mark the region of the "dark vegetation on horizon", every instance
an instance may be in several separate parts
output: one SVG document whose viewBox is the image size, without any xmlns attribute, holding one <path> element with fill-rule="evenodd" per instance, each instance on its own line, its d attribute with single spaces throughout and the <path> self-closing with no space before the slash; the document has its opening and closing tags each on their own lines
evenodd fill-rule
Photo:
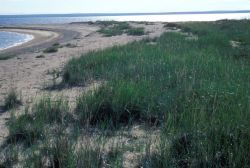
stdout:
<svg viewBox="0 0 250 168">
<path fill-rule="evenodd" d="M 63 47 L 64 46 L 60 45 L 60 43 L 56 42 L 58 43 L 55 43 L 51 46 L 44 50 L 43 53 L 53 53 L 58 52 L 58 49 Z"/>
<path fill-rule="evenodd" d="M 110 21 L 98 21 L 97 24 L 101 25 L 101 29 L 97 32 L 104 34 L 104 36 L 109 37 L 114 36 L 121 35 L 125 33 L 129 35 L 138 36 L 144 35 L 145 33 L 144 29 L 143 27 L 135 28 L 130 26 L 128 22 L 124 22 Z"/>
<path fill-rule="evenodd" d="M 100 51 L 88 53 L 79 58 L 74 58 L 67 63 L 63 72 L 63 83 L 70 86 L 81 85 L 87 85 L 96 81 L 103 82 L 102 86 L 88 92 L 77 98 L 76 108 L 71 112 L 67 101 L 62 99 L 54 100 L 50 98 L 45 98 L 37 102 L 30 111 L 18 117 L 13 116 L 9 122 L 10 137 L 6 143 L 9 145 L 3 164 L 7 165 L 11 161 L 16 163 L 18 150 L 15 144 L 22 144 L 23 164 L 27 167 L 43 167 L 46 162 L 51 167 L 106 167 L 122 167 L 123 155 L 126 151 L 143 153 L 139 160 L 138 167 L 154 168 L 177 167 L 247 167 L 250 163 L 250 35 L 250 21 L 246 20 L 236 21 L 229 21 L 225 20 L 216 22 L 199 22 L 176 24 L 177 23 L 166 24 L 166 27 L 178 28 L 190 35 L 196 35 L 199 39 L 188 39 L 185 34 L 169 32 L 156 39 L 147 39 L 122 46 L 114 47 Z M 145 129 L 154 128 L 160 130 L 160 137 L 156 144 L 143 142 L 132 147 L 119 143 L 113 145 L 111 151 L 106 154 L 103 150 L 105 139 L 113 136 L 125 127 L 129 128 L 136 124 L 145 125 Z M 79 137 L 86 135 L 90 136 L 93 131 L 97 132 L 97 139 L 84 142 L 79 148 Z"/>
<path fill-rule="evenodd" d="M 45 53 L 53 53 L 58 52 L 58 49 L 61 48 L 65 47 L 69 48 L 73 48 L 78 47 L 74 44 L 68 43 L 64 45 L 61 45 L 61 44 L 57 42 L 58 43 L 55 43 L 51 46 L 47 48 L 42 52 Z"/>
<path fill-rule="evenodd" d="M 15 54 L 9 53 L 3 53 L 1 54 L 0 55 L 0 60 L 7 60 L 16 56 Z"/>
</svg>

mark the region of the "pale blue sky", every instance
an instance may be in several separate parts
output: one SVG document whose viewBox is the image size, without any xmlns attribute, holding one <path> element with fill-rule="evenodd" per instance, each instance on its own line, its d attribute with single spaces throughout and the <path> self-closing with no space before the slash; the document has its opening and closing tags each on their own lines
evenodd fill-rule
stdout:
<svg viewBox="0 0 250 168">
<path fill-rule="evenodd" d="M 0 0 L 0 14 L 26 14 L 59 13 L 103 13 L 144 12 L 162 12 L 185 11 L 196 11 L 219 10 L 250 10 L 250 0 Z"/>
</svg>

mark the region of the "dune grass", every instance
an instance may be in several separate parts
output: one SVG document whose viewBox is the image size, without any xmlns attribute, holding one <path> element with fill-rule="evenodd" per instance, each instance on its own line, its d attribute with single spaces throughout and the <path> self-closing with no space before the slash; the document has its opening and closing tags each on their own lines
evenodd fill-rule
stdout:
<svg viewBox="0 0 250 168">
<path fill-rule="evenodd" d="M 230 21 L 183 23 L 178 25 L 182 30 L 198 36 L 197 40 L 190 41 L 181 33 L 165 33 L 160 37 L 152 40 L 155 45 L 150 45 L 150 38 L 123 46 L 115 47 L 96 52 L 91 52 L 78 58 L 74 58 L 67 63 L 63 71 L 63 83 L 69 86 L 86 85 L 95 81 L 103 81 L 102 86 L 88 92 L 77 98 L 75 110 L 70 111 L 67 101 L 61 99 L 54 101 L 49 98 L 43 99 L 34 105 L 31 112 L 17 118 L 12 117 L 10 123 L 10 135 L 17 138 L 18 133 L 22 133 L 21 141 L 29 142 L 29 148 L 25 150 L 26 163 L 32 167 L 42 167 L 44 158 L 48 160 L 47 164 L 52 167 L 80 167 L 84 165 L 88 167 L 122 167 L 125 151 L 137 152 L 142 151 L 142 156 L 139 160 L 138 167 L 243 167 L 249 166 L 250 134 L 250 66 L 249 51 L 250 37 L 250 22 L 246 20 Z M 114 143 L 114 149 L 108 152 L 104 152 L 105 140 L 123 128 L 132 126 L 135 124 L 144 125 L 148 128 L 152 127 L 160 130 L 160 137 L 157 142 L 146 143 L 142 141 L 140 146 L 132 149 L 127 147 L 122 148 L 123 143 Z M 91 136 L 89 132 L 98 132 L 95 136 L 100 136 L 100 140 L 93 140 L 85 141 L 80 148 L 78 137 L 85 135 Z M 231 40 L 241 41 L 242 46 L 234 47 L 230 45 Z M 13 138 L 10 144 L 14 145 L 18 139 Z M 136 141 L 132 138 L 131 143 Z"/>
<path fill-rule="evenodd" d="M 130 26 L 128 22 L 124 22 L 108 21 L 100 21 L 96 23 L 102 26 L 102 27 L 98 32 L 102 34 L 107 37 L 115 36 L 124 34 L 125 33 L 129 35 L 138 36 L 144 35 L 145 34 L 144 29 L 143 27 L 135 28 Z"/>
<path fill-rule="evenodd" d="M 9 53 L 4 53 L 0 54 L 0 60 L 7 60 L 12 58 L 16 56 L 15 54 Z"/>
<path fill-rule="evenodd" d="M 47 48 L 42 52 L 45 53 L 53 53 L 58 52 L 58 49 L 63 47 L 64 46 L 60 45 L 61 44 L 57 42 L 55 43 L 51 46 Z"/>
<path fill-rule="evenodd" d="M 146 34 L 145 33 L 144 28 L 143 27 L 139 27 L 137 28 L 130 28 L 127 32 L 128 35 L 139 36 Z"/>
<path fill-rule="evenodd" d="M 58 52 L 58 47 L 56 46 L 52 46 L 47 48 L 42 52 L 45 53 L 53 53 Z"/>
<path fill-rule="evenodd" d="M 14 89 L 10 89 L 10 90 L 5 98 L 4 103 L 4 108 L 7 110 L 9 110 L 14 108 L 21 104 L 21 102 L 18 97 L 17 91 Z"/>
<path fill-rule="evenodd" d="M 104 33 L 104 36 L 108 37 L 120 35 L 124 33 L 125 31 L 126 30 L 130 28 L 129 24 L 126 22 L 116 22 L 112 21 L 108 22 L 107 21 L 105 22 L 100 22 L 99 24 L 103 25 L 103 26 L 98 32 L 102 33 L 103 35 Z"/>
<path fill-rule="evenodd" d="M 104 86 L 82 97 L 78 102 L 77 112 L 85 123 L 91 123 L 95 125 L 103 122 L 111 126 L 137 121 L 145 122 L 149 121 L 160 122 L 165 131 L 161 132 L 167 140 L 172 139 L 172 147 L 161 148 L 160 158 L 156 162 L 163 167 L 174 166 L 178 167 L 197 166 L 233 167 L 233 165 L 248 165 L 249 137 L 250 105 L 250 86 L 249 47 L 250 41 L 249 34 L 250 23 L 246 20 L 240 21 L 221 21 L 213 23 L 187 23 L 179 25 L 185 31 L 190 32 L 199 36 L 199 40 L 190 42 L 184 36 L 177 33 L 166 33 L 156 40 L 157 45 L 147 45 L 146 41 L 132 43 L 123 47 L 114 47 L 103 51 L 91 53 L 70 61 L 64 69 L 64 82 L 72 85 L 83 84 L 96 80 L 108 81 Z M 234 49 L 229 42 L 233 39 L 244 41 L 244 46 Z M 177 140 L 179 135 L 183 139 L 184 134 L 189 136 L 183 140 Z M 162 144 L 166 143 L 163 138 Z"/>
</svg>

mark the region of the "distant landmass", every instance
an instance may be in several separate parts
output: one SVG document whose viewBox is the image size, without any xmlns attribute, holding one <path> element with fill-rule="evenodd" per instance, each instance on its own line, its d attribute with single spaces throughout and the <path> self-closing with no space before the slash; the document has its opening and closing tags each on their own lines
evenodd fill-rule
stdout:
<svg viewBox="0 0 250 168">
<path fill-rule="evenodd" d="M 217 14 L 242 13 L 250 13 L 250 10 L 217 10 L 213 11 L 193 11 L 175 12 L 165 12 L 149 13 L 151 12 L 145 13 L 81 13 L 63 14 L 34 14 L 16 15 L 3 15 L 6 16 L 30 16 L 28 15 L 35 17 L 40 17 L 38 16 L 44 17 L 42 16 L 46 15 L 46 17 L 52 16 L 50 17 L 70 16 L 74 17 L 95 16 L 121 16 L 138 15 L 175 15 L 192 14 Z"/>
<path fill-rule="evenodd" d="M 226 19 L 250 19 L 250 10 L 242 10 L 226 11 L 218 10 L 216 11 L 196 11 L 174 12 L 142 13 L 83 13 L 61 14 L 40 14 L 6 15 L 0 15 L 0 25 L 4 26 L 9 25 L 42 24 L 59 24 L 77 22 L 103 21 L 107 20 L 122 21 L 149 21 L 153 22 L 156 21 L 165 22 L 188 21 L 212 21 Z M 211 14 L 214 14 L 213 17 L 210 17 Z"/>
</svg>

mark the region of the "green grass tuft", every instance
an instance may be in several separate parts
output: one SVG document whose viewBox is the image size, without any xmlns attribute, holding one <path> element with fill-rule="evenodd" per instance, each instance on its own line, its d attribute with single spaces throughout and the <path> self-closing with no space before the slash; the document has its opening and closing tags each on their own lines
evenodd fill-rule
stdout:
<svg viewBox="0 0 250 168">
<path fill-rule="evenodd" d="M 143 27 L 138 27 L 140 28 L 130 28 L 127 32 L 128 35 L 139 36 L 145 35 L 145 32 Z"/>
<path fill-rule="evenodd" d="M 58 52 L 58 47 L 56 46 L 53 46 L 49 47 L 42 52 L 46 53 L 53 53 Z"/>
<path fill-rule="evenodd" d="M 69 113 L 69 107 L 68 102 L 62 99 L 53 100 L 49 97 L 46 97 L 42 99 L 37 103 L 33 106 L 32 110 L 35 115 L 36 119 L 40 122 L 51 124 L 54 123 L 67 124 L 68 121 L 72 121 L 73 118 L 72 117 Z"/>
<path fill-rule="evenodd" d="M 17 90 L 11 89 L 8 94 L 5 98 L 4 104 L 4 108 L 7 110 L 13 109 L 14 108 L 21 104 L 21 102 L 22 101 L 18 100 L 18 95 L 16 91 Z"/>
<path fill-rule="evenodd" d="M 124 33 L 125 31 L 126 30 L 130 28 L 129 24 L 126 22 L 103 22 L 105 23 L 101 23 L 105 26 L 98 31 L 99 32 L 103 34 L 104 34 L 104 36 L 108 37 L 120 35 Z"/>
<path fill-rule="evenodd" d="M 43 55 L 40 55 L 36 56 L 36 58 L 45 58 L 45 56 Z"/>
<path fill-rule="evenodd" d="M 7 143 L 10 144 L 24 143 L 29 146 L 33 144 L 34 142 L 43 137 L 42 123 L 37 122 L 33 116 L 29 114 L 25 114 L 19 117 L 12 116 L 9 122 L 8 123 L 9 131 L 9 135 L 7 139 Z"/>
<path fill-rule="evenodd" d="M 129 35 L 138 36 L 144 35 L 145 34 L 144 29 L 143 27 L 135 28 L 132 27 L 128 24 L 130 23 L 125 22 L 107 21 L 103 22 L 97 22 L 103 27 L 97 32 L 104 34 L 104 36 L 108 37 L 120 35 L 126 33 Z"/>
<path fill-rule="evenodd" d="M 56 42 L 58 43 L 54 43 L 51 47 L 46 48 L 43 52 L 44 53 L 53 53 L 58 52 L 59 47 L 60 48 L 63 48 L 62 44 L 61 46 L 60 43 Z"/>
<path fill-rule="evenodd" d="M 77 47 L 77 45 L 69 43 L 68 42 L 65 46 L 69 48 L 73 48 Z"/>
<path fill-rule="evenodd" d="M 16 56 L 17 55 L 13 54 L 3 53 L 5 54 L 0 54 L 0 60 L 7 60 L 12 58 Z"/>
</svg>

